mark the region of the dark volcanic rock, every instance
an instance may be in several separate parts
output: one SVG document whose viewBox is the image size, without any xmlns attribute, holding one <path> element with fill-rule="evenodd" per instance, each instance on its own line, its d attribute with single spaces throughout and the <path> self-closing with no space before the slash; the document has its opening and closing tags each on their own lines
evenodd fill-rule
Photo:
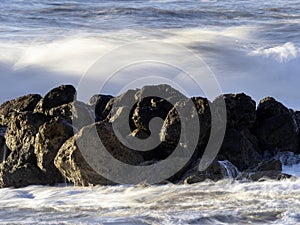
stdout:
<svg viewBox="0 0 300 225">
<path fill-rule="evenodd" d="M 290 113 L 288 108 L 286 107 L 281 103 L 277 101 L 272 97 L 266 97 L 259 102 L 257 109 L 257 117 L 258 121 L 262 121 L 262 120 L 266 119 L 282 114 L 288 114 Z"/>
<path fill-rule="evenodd" d="M 18 166 L 12 166 L 8 164 L 0 164 L 0 187 L 16 187 L 16 188 L 20 187 L 24 187 L 30 185 L 44 185 L 48 184 L 48 182 L 44 177 L 44 173 L 40 170 L 34 165 L 30 163 L 26 163 L 26 164 Z"/>
<path fill-rule="evenodd" d="M 39 127 L 43 124 L 48 120 L 46 116 L 42 114 L 29 112 L 25 112 L 23 113 L 16 113 L 13 115 L 5 133 L 6 143 L 8 147 L 11 151 L 18 151 L 26 149 L 26 151 L 29 151 L 29 149 L 33 150 L 34 143 L 35 139 L 35 135 L 37 134 Z"/>
<path fill-rule="evenodd" d="M 254 100 L 249 96 L 243 93 L 238 93 L 240 94 L 226 94 L 223 96 L 225 101 L 227 113 L 227 128 L 232 128 L 239 129 L 250 128 L 254 125 L 256 118 L 256 104 Z"/>
<path fill-rule="evenodd" d="M 41 97 L 40 95 L 36 94 L 31 94 L 24 96 L 5 102 L 0 106 L 0 126 L 7 126 L 10 120 L 11 116 L 14 112 L 20 112 L 33 111 L 39 101 L 40 101 Z"/>
<path fill-rule="evenodd" d="M 96 122 L 104 120 L 107 117 L 108 113 L 106 112 L 104 113 L 105 110 L 108 103 L 112 98 L 113 100 L 113 96 L 109 95 L 104 95 L 98 94 L 93 96 L 92 96 L 89 101 L 88 104 L 90 106 L 94 109 L 95 115 L 95 120 Z"/>
<path fill-rule="evenodd" d="M 7 128 L 5 136 L 7 145 L 12 152 L 9 155 L 6 160 L 1 164 L 0 171 L 0 187 L 7 187 L 11 186 L 18 187 L 26 186 L 30 184 L 47 184 L 48 182 L 44 177 L 42 171 L 40 171 L 36 165 L 36 157 L 34 153 L 34 146 L 36 133 L 38 132 L 39 126 L 46 122 L 46 118 L 43 114 L 39 114 L 30 112 L 25 112 L 21 113 L 15 113 L 12 118 Z"/>
<path fill-rule="evenodd" d="M 64 119 L 56 118 L 40 126 L 39 131 L 36 136 L 35 145 L 34 151 L 37 158 L 37 164 L 40 169 L 44 172 L 46 177 L 50 184 L 60 183 L 64 181 L 63 177 L 57 169 L 54 164 L 54 160 L 56 156 L 58 151 L 64 142 L 72 136 L 73 136 L 73 129 Z"/>
<path fill-rule="evenodd" d="M 240 131 L 233 129 L 228 129 L 225 134 L 224 140 L 218 157 L 222 159 L 226 159 L 233 163 L 241 171 L 253 166 L 257 165 L 262 159 L 262 157 L 259 151 L 256 137 L 251 134 L 247 129 Z"/>
<path fill-rule="evenodd" d="M 44 113 L 52 108 L 53 108 L 72 102 L 77 99 L 76 98 L 76 92 L 75 88 L 71 85 L 62 85 L 60 86 L 55 88 L 48 92 L 38 103 L 35 109 L 35 112 Z"/>
<path fill-rule="evenodd" d="M 75 101 L 70 103 L 59 106 L 46 111 L 45 114 L 46 115 L 53 118 L 58 117 L 62 118 L 72 125 L 75 129 L 79 130 L 83 127 L 91 124 L 95 122 L 94 113 L 93 109 L 91 107 L 84 103 L 79 101 Z"/>
<path fill-rule="evenodd" d="M 226 178 L 233 178 L 237 177 L 239 173 L 237 169 L 233 164 L 226 160 L 224 161 L 219 161 L 215 160 L 205 171 L 199 171 L 197 166 L 192 169 L 185 174 L 183 178 L 184 182 L 190 184 L 194 183 L 201 182 L 208 179 L 210 180 L 217 181 Z"/>
<path fill-rule="evenodd" d="M 257 166 L 251 169 L 247 170 L 240 174 L 237 178 L 239 180 L 248 179 L 246 180 L 255 181 L 262 181 L 266 179 L 272 179 L 279 180 L 292 177 L 290 175 L 284 174 L 282 172 L 282 164 L 279 160 L 273 159 L 272 160 L 260 162 Z"/>
<path fill-rule="evenodd" d="M 138 154 L 131 151 L 119 143 L 112 130 L 111 124 L 103 122 L 98 122 L 98 123 L 85 127 L 77 134 L 66 141 L 60 149 L 55 159 L 55 165 L 66 178 L 77 185 L 81 185 L 100 184 L 104 185 L 113 183 L 97 173 L 86 161 L 82 155 L 82 151 L 87 154 L 91 161 L 97 160 L 95 163 L 102 166 L 105 171 L 105 166 L 112 162 L 107 158 L 100 158 L 96 155 L 101 153 L 101 151 L 108 151 L 114 157 L 126 163 L 133 164 L 137 164 L 143 161 L 143 158 Z M 99 135 L 104 145 L 104 146 L 99 145 Z M 114 169 L 118 170 L 118 166 Z"/>
<path fill-rule="evenodd" d="M 298 152 L 298 129 L 293 118 L 290 113 L 281 114 L 265 119 L 258 124 L 256 133 L 260 144 L 261 149 L 268 150 L 277 149 L 281 151 L 287 151 Z"/>
<path fill-rule="evenodd" d="M 263 151 L 269 150 L 270 151 L 277 149 L 280 151 L 287 151 L 298 152 L 299 140 L 299 128 L 298 128 L 295 115 L 281 103 L 272 98 L 273 97 L 268 97 L 260 101 L 257 110 L 257 114 L 256 135 L 259 141 L 260 147 Z"/>
</svg>

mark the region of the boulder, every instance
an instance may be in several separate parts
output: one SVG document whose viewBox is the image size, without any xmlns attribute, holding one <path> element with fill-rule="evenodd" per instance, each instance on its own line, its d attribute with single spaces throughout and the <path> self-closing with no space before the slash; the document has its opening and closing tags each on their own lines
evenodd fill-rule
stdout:
<svg viewBox="0 0 300 225">
<path fill-rule="evenodd" d="M 238 176 L 239 172 L 235 166 L 230 162 L 226 160 L 224 161 L 220 161 L 214 160 L 212 164 L 204 171 L 199 171 L 197 166 L 192 169 L 186 173 L 183 177 L 183 182 L 189 184 L 200 182 L 202 182 L 208 179 L 210 180 L 217 181 L 225 178 L 229 178 L 232 179 Z"/>
<path fill-rule="evenodd" d="M 40 126 L 48 120 L 43 114 L 34 113 L 30 112 L 24 112 L 22 113 L 17 113 L 13 114 L 10 122 L 8 125 L 5 135 L 6 143 L 9 148 L 12 152 L 8 156 L 6 160 L 1 164 L 0 169 L 0 187 L 7 187 L 11 186 L 16 187 L 21 187 L 26 186 L 30 184 L 47 184 L 48 182 L 44 176 L 42 171 L 36 165 L 37 161 L 34 152 L 34 146 L 36 133 L 37 133 Z"/>
<path fill-rule="evenodd" d="M 7 127 L 5 135 L 6 143 L 8 147 L 11 151 L 28 151 L 33 152 L 35 137 L 37 133 L 40 126 L 45 123 L 48 119 L 45 115 L 37 113 L 28 112 L 24 112 L 22 113 L 15 113 L 12 117 L 10 122 Z"/>
<path fill-rule="evenodd" d="M 11 116 L 14 112 L 20 112 L 33 111 L 37 104 L 40 100 L 41 96 L 37 94 L 30 94 L 8 101 L 4 102 L 0 107 L 0 126 L 7 126 L 10 120 Z"/>
<path fill-rule="evenodd" d="M 86 104 L 82 102 L 78 101 L 74 101 L 67 104 L 64 104 L 50 109 L 45 112 L 45 115 L 52 118 L 59 117 L 63 119 L 73 126 L 75 131 L 79 130 L 83 127 L 91 124 L 95 122 L 94 112 L 92 108 Z"/>
<path fill-rule="evenodd" d="M 101 154 L 102 151 L 107 151 L 115 158 L 125 163 L 136 165 L 143 162 L 143 158 L 137 153 L 128 149 L 119 142 L 112 129 L 112 124 L 105 122 L 98 122 L 83 128 L 76 134 L 65 142 L 60 149 L 55 159 L 55 165 L 62 174 L 70 181 L 77 185 L 93 185 L 100 184 L 104 185 L 109 184 L 113 184 L 114 182 L 107 179 L 94 170 L 89 163 L 88 164 L 82 154 L 82 151 L 90 157 L 91 161 L 98 158 L 92 154 Z M 113 163 L 106 158 L 102 158 L 94 162 L 105 169 L 105 165 L 108 163 Z M 104 146 L 99 145 L 99 137 L 103 145 Z M 115 170 L 119 170 L 117 166 Z"/>
<path fill-rule="evenodd" d="M 282 114 L 288 114 L 290 113 L 289 109 L 272 97 L 266 97 L 259 102 L 257 109 L 257 120 L 260 121 L 276 116 Z"/>
<path fill-rule="evenodd" d="M 64 142 L 72 136 L 73 136 L 73 128 L 64 120 L 60 118 L 55 118 L 50 121 L 46 123 L 39 127 L 39 130 L 36 136 L 34 148 L 34 152 L 36 156 L 37 160 L 37 166 L 43 171 L 49 182 L 51 184 L 59 183 L 64 181 L 63 177 L 54 164 L 54 160 L 56 156 L 58 151 Z"/>
<path fill-rule="evenodd" d="M 245 130 L 240 131 L 233 129 L 227 129 L 225 135 L 224 140 L 218 156 L 219 159 L 224 159 L 228 160 L 234 164 L 241 171 L 253 166 L 257 165 L 262 159 L 262 155 L 260 153 L 256 137 L 252 135 L 248 129 L 243 129 Z"/>
<path fill-rule="evenodd" d="M 1 188 L 8 187 L 13 187 L 17 188 L 24 187 L 30 185 L 44 185 L 48 184 L 48 182 L 45 178 L 43 173 L 37 166 L 32 164 L 33 163 L 25 163 L 24 165 L 16 166 L 12 166 L 8 164 L 0 164 L 0 186 Z"/>
<path fill-rule="evenodd" d="M 256 167 L 249 169 L 241 173 L 237 178 L 239 180 L 243 180 L 258 181 L 262 181 L 270 179 L 277 180 L 279 180 L 292 177 L 290 175 L 284 174 L 282 172 L 282 164 L 280 160 L 272 159 L 268 161 L 263 161 L 259 163 Z"/>
<path fill-rule="evenodd" d="M 217 98 L 221 98 L 223 97 L 225 101 L 227 114 L 227 128 L 241 129 L 248 128 L 252 128 L 255 122 L 256 118 L 256 104 L 254 100 L 249 96 L 243 93 L 238 93 L 240 94 L 226 94 Z"/>
<path fill-rule="evenodd" d="M 8 148 L 6 144 L 5 138 L 6 128 L 6 127 L 0 127 L 0 163 L 6 160 L 11 151 Z"/>
<path fill-rule="evenodd" d="M 256 135 L 259 141 L 260 148 L 263 150 L 268 150 L 277 149 L 280 151 L 291 151 L 296 153 L 300 151 L 298 149 L 299 143 L 298 145 L 299 138 L 298 136 L 299 132 L 296 124 L 291 114 L 289 113 L 283 113 L 260 121 L 257 125 L 256 131 Z"/>
<path fill-rule="evenodd" d="M 109 95 L 106 95 L 98 94 L 91 97 L 88 103 L 88 105 L 92 107 L 93 110 L 94 108 L 95 116 L 95 120 L 96 122 L 104 120 L 106 118 L 107 114 L 106 113 L 104 114 L 104 112 L 108 103 L 112 98 L 113 100 L 113 96 Z M 106 116 L 105 115 L 106 114 Z"/>
<path fill-rule="evenodd" d="M 46 111 L 59 106 L 73 102 L 76 98 L 76 92 L 75 88 L 71 85 L 62 85 L 60 86 L 55 88 L 51 90 L 40 100 L 36 106 L 34 111 L 37 112 L 41 113 L 45 113 Z"/>
</svg>

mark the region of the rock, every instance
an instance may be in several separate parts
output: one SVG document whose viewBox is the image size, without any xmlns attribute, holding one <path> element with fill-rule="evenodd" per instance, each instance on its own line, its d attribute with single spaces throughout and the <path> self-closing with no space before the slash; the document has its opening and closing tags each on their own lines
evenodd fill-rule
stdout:
<svg viewBox="0 0 300 225">
<path fill-rule="evenodd" d="M 59 106 L 73 102 L 76 98 L 76 92 L 75 88 L 71 85 L 62 85 L 60 86 L 55 88 L 48 92 L 38 103 L 35 108 L 34 112 L 45 113 L 46 111 Z"/>
<path fill-rule="evenodd" d="M 65 120 L 74 127 L 75 130 L 79 130 L 83 127 L 91 124 L 95 122 L 94 112 L 92 108 L 84 103 L 79 101 L 75 101 L 70 103 L 59 106 L 46 111 L 45 114 L 46 115 L 53 118 L 58 117 L 62 118 Z"/>
<path fill-rule="evenodd" d="M 149 129 L 149 124 L 152 119 L 156 117 L 160 117 L 164 121 L 169 112 L 173 107 L 173 105 L 166 100 L 156 97 L 147 97 L 142 99 L 136 104 L 135 110 L 134 108 L 133 112 L 132 119 L 136 129 L 143 130 L 148 133 L 150 137 L 151 133 Z"/>
<path fill-rule="evenodd" d="M 266 97 L 259 102 L 257 109 L 257 117 L 258 121 L 261 121 L 278 115 L 283 114 L 288 114 L 290 113 L 288 108 L 286 107 L 281 103 L 276 100 L 272 97 Z"/>
<path fill-rule="evenodd" d="M 298 147 L 298 143 L 299 139 L 298 134 L 299 134 L 297 126 L 294 121 L 292 115 L 289 113 L 283 113 L 260 121 L 257 125 L 256 131 L 256 135 L 259 141 L 260 147 L 263 150 L 268 150 L 277 149 L 280 151 L 291 151 L 296 153 L 299 152 Z"/>
<path fill-rule="evenodd" d="M 30 163 L 24 163 L 26 164 L 16 167 L 6 166 L 9 164 L 1 164 L 0 167 L 0 186 L 1 188 L 8 187 L 17 187 L 15 188 L 24 187 L 30 185 L 44 185 L 48 184 L 48 182 L 44 177 L 44 175 L 41 170 L 40 170 L 34 165 Z"/>
<path fill-rule="evenodd" d="M 251 134 L 249 130 L 245 129 L 245 130 L 240 131 L 233 129 L 228 129 L 225 134 L 225 135 L 221 149 L 218 155 L 219 159 L 224 159 L 228 160 L 234 164 L 241 171 L 253 166 L 257 165 L 262 159 L 262 155 L 258 152 L 260 152 L 258 146 L 256 137 Z"/>
<path fill-rule="evenodd" d="M 272 159 L 268 161 L 263 161 L 258 164 L 255 168 L 251 170 L 252 172 L 265 171 L 277 171 L 281 172 L 282 170 L 282 164 L 280 160 Z"/>
<path fill-rule="evenodd" d="M 105 113 L 104 112 L 108 103 L 112 98 L 113 100 L 113 96 L 109 95 L 104 95 L 98 94 L 93 96 L 92 96 L 89 101 L 88 104 L 90 106 L 94 109 L 95 115 L 95 120 L 96 122 L 104 120 L 107 117 L 108 113 L 103 114 Z"/>
<path fill-rule="evenodd" d="M 225 101 L 227 114 L 227 128 L 241 129 L 248 128 L 252 128 L 255 122 L 256 118 L 256 104 L 254 100 L 249 96 L 243 93 L 238 93 L 240 94 L 226 94 L 218 98 L 223 97 Z"/>
<path fill-rule="evenodd" d="M 0 127 L 0 163 L 6 160 L 11 151 L 8 148 L 6 144 L 5 137 L 4 138 L 6 131 L 6 127 Z"/>
<path fill-rule="evenodd" d="M 25 113 L 16 113 L 13 115 L 5 133 L 6 143 L 8 147 L 11 151 L 19 151 L 22 149 L 26 149 L 27 152 L 30 149 L 34 150 L 33 149 L 35 139 L 35 135 L 36 135 L 40 126 L 45 123 L 48 119 L 45 115 L 37 113 L 27 112 L 23 112 Z"/>
<path fill-rule="evenodd" d="M 186 165 L 169 179 L 172 182 L 176 182 L 181 179 L 182 175 L 192 167 L 202 154 L 205 148 L 209 134 L 210 128 L 210 114 L 209 103 L 207 99 L 199 97 L 195 97 L 191 99 L 187 99 L 187 98 L 176 103 L 174 108 L 169 112 L 165 120 L 160 133 L 160 140 L 162 141 L 160 154 L 166 157 L 170 155 L 179 145 L 183 146 L 187 149 L 193 150 L 193 153 Z M 180 117 L 177 109 L 184 113 Z M 183 134 L 181 134 L 181 127 L 184 123 Z M 184 138 L 180 141 L 181 136 Z"/>
<path fill-rule="evenodd" d="M 42 114 L 35 113 L 29 112 L 24 112 L 22 113 L 17 113 L 13 114 L 10 122 L 8 125 L 5 135 L 6 143 L 9 148 L 12 152 L 8 156 L 6 160 L 1 164 L 0 171 L 0 187 L 7 187 L 11 186 L 16 187 L 21 187 L 26 186 L 30 184 L 46 184 L 49 182 L 45 179 L 44 174 L 40 171 L 36 165 L 37 160 L 34 151 L 35 136 L 38 131 L 40 125 L 41 125 L 47 121 L 47 118 Z"/>
<path fill-rule="evenodd" d="M 183 178 L 183 182 L 189 184 L 200 182 L 202 182 L 208 179 L 210 180 L 217 181 L 226 178 L 230 178 L 232 179 L 238 176 L 238 171 L 236 167 L 230 162 L 226 160 L 227 161 L 219 161 L 215 160 L 205 171 L 199 171 L 197 166 L 187 172 Z"/>
<path fill-rule="evenodd" d="M 64 181 L 63 177 L 54 164 L 54 160 L 56 156 L 58 151 L 64 142 L 72 136 L 73 136 L 73 128 L 64 120 L 60 118 L 55 118 L 49 122 L 45 123 L 40 127 L 35 139 L 34 152 L 36 156 L 37 160 L 37 166 L 43 171 L 49 182 L 51 184 L 59 183 Z"/>
<path fill-rule="evenodd" d="M 282 173 L 282 164 L 280 160 L 274 159 L 270 159 L 272 160 L 264 161 L 260 162 L 256 167 L 249 169 L 245 171 L 239 175 L 238 180 L 242 180 L 259 181 L 263 181 L 267 179 L 280 180 L 285 178 L 289 178 L 291 176 Z"/>
<path fill-rule="evenodd" d="M 300 111 L 295 111 L 294 114 L 294 118 L 298 127 L 298 131 L 300 128 Z"/>
<path fill-rule="evenodd" d="M 106 149 L 113 157 L 125 163 L 136 165 L 143 162 L 143 158 L 137 153 L 131 151 L 124 146 L 119 142 L 114 134 L 110 123 L 103 122 L 99 122 L 92 125 L 84 127 L 80 132 L 69 139 L 62 145 L 55 159 L 55 165 L 64 176 L 77 185 L 103 184 L 101 185 L 112 184 L 115 182 L 110 181 L 97 173 L 86 161 L 83 157 L 81 151 L 90 154 L 99 154 Z M 105 170 L 105 165 L 107 165 L 107 158 L 104 158 L 96 162 L 98 166 L 101 165 Z M 99 141 L 99 135 L 104 146 L 98 145 Z M 94 155 L 89 155 L 92 160 Z M 77 146 L 84 146 L 84 149 L 81 148 Z"/>
<path fill-rule="evenodd" d="M 11 116 L 14 112 L 20 112 L 33 111 L 39 101 L 40 101 L 41 97 L 40 95 L 36 94 L 30 94 L 25 96 L 24 96 L 8 101 L 4 102 L 0 107 L 0 126 L 7 126 L 10 120 Z"/>
</svg>

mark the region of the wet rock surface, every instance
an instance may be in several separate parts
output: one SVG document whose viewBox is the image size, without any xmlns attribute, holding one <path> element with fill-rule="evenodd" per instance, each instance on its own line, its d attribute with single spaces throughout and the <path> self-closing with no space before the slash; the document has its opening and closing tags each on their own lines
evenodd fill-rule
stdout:
<svg viewBox="0 0 300 225">
<path fill-rule="evenodd" d="M 215 181 L 226 178 L 239 180 L 260 181 L 267 179 L 285 179 L 291 176 L 282 173 L 282 164 L 289 165 L 299 162 L 299 144 L 300 112 L 289 109 L 272 97 L 268 97 L 260 101 L 257 107 L 255 101 L 245 93 L 221 95 L 212 102 L 202 97 L 187 97 L 168 85 L 146 86 L 140 89 L 129 90 L 118 96 L 96 94 L 92 96 L 87 104 L 76 99 L 76 89 L 71 85 L 62 85 L 51 90 L 43 97 L 39 95 L 28 95 L 3 103 L 0 107 L 0 187 L 21 187 L 34 184 L 44 184 L 53 185 L 68 180 L 76 185 L 109 185 L 118 183 L 113 176 L 139 176 L 119 165 L 119 163 L 136 167 L 150 168 L 173 157 L 179 162 L 188 155 L 188 160 L 170 176 L 160 182 L 187 183 L 201 182 L 207 179 Z M 221 129 L 221 123 L 227 124 L 225 134 L 220 136 L 221 145 L 214 159 L 207 165 L 201 160 L 207 148 L 212 130 Z M 149 176 L 161 176 L 166 172 L 162 168 Z M 227 121 L 222 121 L 222 111 L 226 113 Z M 214 126 L 212 128 L 212 117 L 216 120 Z M 147 184 L 147 176 L 141 174 Z M 212 115 L 211 105 L 213 108 L 216 115 Z M 226 109 L 221 109 L 223 102 Z M 170 168 L 175 165 L 165 165 Z M 175 153 L 179 149 L 181 154 Z"/>
</svg>

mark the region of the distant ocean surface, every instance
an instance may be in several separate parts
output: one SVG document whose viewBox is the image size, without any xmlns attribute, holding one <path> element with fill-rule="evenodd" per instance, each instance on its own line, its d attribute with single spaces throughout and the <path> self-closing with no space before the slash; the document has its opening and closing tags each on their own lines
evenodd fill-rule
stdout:
<svg viewBox="0 0 300 225">
<path fill-rule="evenodd" d="M 62 83 L 71 83 L 76 85 L 89 68 L 102 56 L 123 45 L 140 41 L 156 40 L 179 45 L 188 49 L 203 59 L 214 73 L 221 87 L 223 92 L 245 92 L 251 96 L 257 101 L 270 95 L 283 102 L 288 106 L 296 109 L 300 107 L 300 101 L 298 97 L 298 85 L 300 81 L 300 13 L 299 0 L 291 0 L 281 1 L 277 0 L 263 1 L 227 0 L 223 1 L 197 0 L 176 1 L 172 0 L 128 1 L 97 1 L 89 0 L 85 1 L 73 0 L 56 1 L 36 0 L 27 1 L 19 0 L 2 0 L 0 10 L 0 46 L 1 102 L 27 93 L 36 92 L 43 94 L 53 87 Z M 105 92 L 112 94 L 118 94 L 121 88 L 116 82 Z M 190 89 L 188 95 L 199 95 L 199 89 Z M 179 79 L 174 78 L 174 82 L 181 83 Z M 83 100 L 87 100 L 89 96 L 85 96 Z M 127 80 L 134 79 L 128 76 Z"/>
<path fill-rule="evenodd" d="M 266 96 L 272 96 L 292 108 L 300 110 L 299 86 L 300 79 L 300 0 L 271 0 L 267 1 L 245 0 L 189 0 L 179 1 L 167 0 L 123 1 L 70 0 L 58 1 L 36 0 L 0 0 L 0 102 L 30 93 L 44 94 L 53 87 L 65 83 L 78 84 L 88 69 L 99 59 L 120 46 L 135 42 L 157 40 L 182 46 L 202 58 L 213 72 L 223 92 L 245 92 L 257 101 Z M 19 189 L 0 189 L 0 224 L 131 224 L 300 224 L 300 180 L 268 181 L 260 183 L 239 183 L 227 180 L 216 183 L 207 182 L 186 186 L 169 185 L 146 187 L 139 186 L 93 187 L 82 188 L 62 185 L 55 187 L 32 186 Z M 110 85 L 104 93 L 119 94 L 123 84 L 140 76 L 136 73 Z M 284 167 L 285 171 L 299 176 L 299 165 Z M 199 90 L 191 88 L 185 91 L 190 95 L 201 95 Z M 174 77 L 171 81 L 180 84 L 180 78 Z M 101 77 L 100 81 L 105 81 L 108 77 Z M 89 96 L 83 96 L 85 102 Z"/>
</svg>

